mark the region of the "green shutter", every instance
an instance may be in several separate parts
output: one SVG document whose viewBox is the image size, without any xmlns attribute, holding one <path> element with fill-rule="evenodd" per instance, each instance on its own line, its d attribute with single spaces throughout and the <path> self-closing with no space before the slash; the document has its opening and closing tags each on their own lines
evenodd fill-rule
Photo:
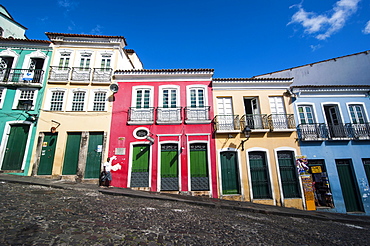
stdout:
<svg viewBox="0 0 370 246">
<path fill-rule="evenodd" d="M 56 132 L 55 134 L 49 133 L 45 133 L 43 141 L 42 149 L 41 153 L 39 166 L 38 168 L 37 175 L 51 175 L 52 173 L 53 164 L 54 160 L 56 145 L 58 136 Z"/>
<path fill-rule="evenodd" d="M 132 172 L 149 172 L 149 155 L 150 149 L 149 145 L 135 145 L 133 149 L 133 159 Z"/>
<path fill-rule="evenodd" d="M 253 198 L 258 199 L 271 199 L 272 197 L 268 171 L 266 160 L 264 152 L 250 152 L 249 155 L 250 170 L 251 176 L 252 186 Z"/>
<path fill-rule="evenodd" d="M 228 151 L 221 153 L 221 165 L 222 187 L 222 193 L 225 194 L 240 194 L 239 174 L 238 169 L 238 165 L 236 156 L 236 152 Z"/>
<path fill-rule="evenodd" d="M 209 175 L 207 157 L 207 144 L 203 143 L 198 143 L 194 144 L 190 144 L 190 166 L 191 186 L 191 190 L 194 191 L 209 190 Z"/>
<path fill-rule="evenodd" d="M 102 154 L 101 150 L 103 142 L 103 133 L 90 133 L 89 136 L 88 152 L 87 153 L 86 165 L 85 169 L 84 178 L 99 178 L 100 173 L 101 169 L 101 164 Z M 100 151 L 97 150 L 100 148 Z"/>
<path fill-rule="evenodd" d="M 65 152 L 63 168 L 62 175 L 75 175 L 77 172 L 80 148 L 81 138 L 81 133 L 68 133 L 67 142 Z"/>
<path fill-rule="evenodd" d="M 278 152 L 278 161 L 281 181 L 283 192 L 284 198 L 299 198 L 301 197 L 299 189 L 299 181 L 297 172 L 293 156 L 293 152 L 289 151 L 282 151 Z"/>
</svg>

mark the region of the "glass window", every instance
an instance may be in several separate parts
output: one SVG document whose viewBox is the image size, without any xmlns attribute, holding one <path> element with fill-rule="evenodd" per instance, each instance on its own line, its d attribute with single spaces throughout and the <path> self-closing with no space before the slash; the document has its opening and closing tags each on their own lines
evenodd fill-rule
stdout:
<svg viewBox="0 0 370 246">
<path fill-rule="evenodd" d="M 312 106 L 309 106 L 305 105 L 303 106 L 298 106 L 298 110 L 299 116 L 300 124 L 313 124 L 314 122 Z"/>
<path fill-rule="evenodd" d="M 94 97 L 93 107 L 93 111 L 105 111 L 106 92 L 95 92 Z"/>
<path fill-rule="evenodd" d="M 195 88 L 190 90 L 190 106 L 193 107 L 204 107 L 205 105 L 205 100 L 204 89 L 202 88 Z"/>
<path fill-rule="evenodd" d="M 148 89 L 139 89 L 138 91 L 137 89 L 136 102 L 136 107 L 139 108 L 149 108 L 150 98 L 150 90 Z"/>
<path fill-rule="evenodd" d="M 73 95 L 72 107 L 72 111 L 82 111 L 84 110 L 85 96 L 85 92 L 74 92 Z"/>
<path fill-rule="evenodd" d="M 176 108 L 177 104 L 177 90 L 175 89 L 167 89 L 163 90 L 163 107 L 166 108 Z"/>
<path fill-rule="evenodd" d="M 349 110 L 351 118 L 352 123 L 355 124 L 362 124 L 366 123 L 366 121 L 363 106 L 361 105 L 349 105 Z"/>
<path fill-rule="evenodd" d="M 52 95 L 50 105 L 50 110 L 53 111 L 62 111 L 63 107 L 64 93 L 64 91 L 55 91 L 51 93 L 53 94 Z"/>
</svg>

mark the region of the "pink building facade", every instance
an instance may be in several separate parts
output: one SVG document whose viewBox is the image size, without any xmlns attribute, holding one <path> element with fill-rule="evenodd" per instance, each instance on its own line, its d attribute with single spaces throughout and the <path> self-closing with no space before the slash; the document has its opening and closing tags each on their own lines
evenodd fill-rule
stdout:
<svg viewBox="0 0 370 246">
<path fill-rule="evenodd" d="M 145 70 L 133 70 L 115 71 L 114 80 L 118 87 L 118 91 L 112 95 L 113 104 L 109 151 L 109 156 L 118 156 L 112 164 L 120 164 L 122 168 L 112 172 L 113 179 L 112 185 L 116 187 L 131 188 L 156 192 L 187 193 L 194 195 L 208 195 L 212 197 L 217 197 L 217 172 L 212 120 L 214 116 L 211 84 L 213 73 L 213 69 L 173 69 Z"/>
</svg>

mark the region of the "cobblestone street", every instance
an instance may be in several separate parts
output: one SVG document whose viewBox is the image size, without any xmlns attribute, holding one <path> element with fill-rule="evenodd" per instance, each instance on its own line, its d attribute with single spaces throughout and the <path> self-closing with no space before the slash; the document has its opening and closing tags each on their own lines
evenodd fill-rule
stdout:
<svg viewBox="0 0 370 246">
<path fill-rule="evenodd" d="M 195 205 L 179 202 L 105 195 L 95 190 L 69 190 L 49 188 L 43 186 L 16 184 L 1 181 L 0 186 L 1 197 L 0 230 L 0 245 L 369 245 L 370 226 L 294 217 L 265 214 Z"/>
</svg>

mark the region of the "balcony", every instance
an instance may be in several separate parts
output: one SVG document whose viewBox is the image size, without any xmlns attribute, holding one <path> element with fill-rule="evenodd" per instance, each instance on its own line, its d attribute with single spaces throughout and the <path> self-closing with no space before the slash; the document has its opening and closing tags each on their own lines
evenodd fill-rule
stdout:
<svg viewBox="0 0 370 246">
<path fill-rule="evenodd" d="M 113 69 L 109 68 L 95 68 L 93 69 L 93 73 L 92 82 L 95 83 L 103 84 L 105 83 L 109 84 L 111 82 L 111 78 Z"/>
<path fill-rule="evenodd" d="M 206 107 L 185 107 L 185 123 L 190 124 L 201 124 L 199 123 L 207 124 L 211 122 L 210 115 L 209 116 L 210 107 L 208 106 L 204 106 Z"/>
<path fill-rule="evenodd" d="M 321 124 L 301 124 L 297 126 L 298 137 L 300 141 L 314 141 L 337 140 L 370 140 L 370 127 L 369 123 L 361 124 L 353 124 L 349 123 L 345 124 L 332 124 L 326 125 L 328 124 L 319 123 Z"/>
<path fill-rule="evenodd" d="M 156 120 L 157 124 L 181 124 L 182 122 L 181 112 L 182 108 L 180 107 L 176 108 L 157 108 L 157 115 Z"/>
<path fill-rule="evenodd" d="M 91 68 L 77 67 L 73 67 L 72 69 L 71 82 L 86 83 L 90 83 Z"/>
<path fill-rule="evenodd" d="M 1 69 L 0 72 L 0 84 L 19 85 L 26 85 L 37 86 L 41 87 L 42 86 L 43 78 L 44 71 L 41 69 Z"/>
<path fill-rule="evenodd" d="M 268 120 L 268 115 L 266 114 L 245 114 L 247 115 L 243 115 L 240 121 L 241 121 L 241 129 L 244 129 L 245 127 L 249 127 L 252 131 L 257 132 L 264 132 L 269 131 L 270 128 Z"/>
<path fill-rule="evenodd" d="M 292 114 L 272 114 L 267 116 L 269 125 L 271 131 L 293 131 L 297 128 L 295 126 L 294 115 Z"/>
<path fill-rule="evenodd" d="M 217 133 L 238 133 L 241 131 L 240 124 L 239 115 L 216 115 L 214 119 L 214 126 Z"/>
<path fill-rule="evenodd" d="M 49 78 L 49 82 L 63 82 L 67 83 L 69 79 L 70 73 L 71 68 L 67 67 L 52 66 L 50 67 Z"/>
<path fill-rule="evenodd" d="M 154 122 L 154 108 L 152 107 L 148 108 L 130 107 L 128 113 L 128 124 L 136 125 L 140 125 L 153 124 Z"/>
</svg>

